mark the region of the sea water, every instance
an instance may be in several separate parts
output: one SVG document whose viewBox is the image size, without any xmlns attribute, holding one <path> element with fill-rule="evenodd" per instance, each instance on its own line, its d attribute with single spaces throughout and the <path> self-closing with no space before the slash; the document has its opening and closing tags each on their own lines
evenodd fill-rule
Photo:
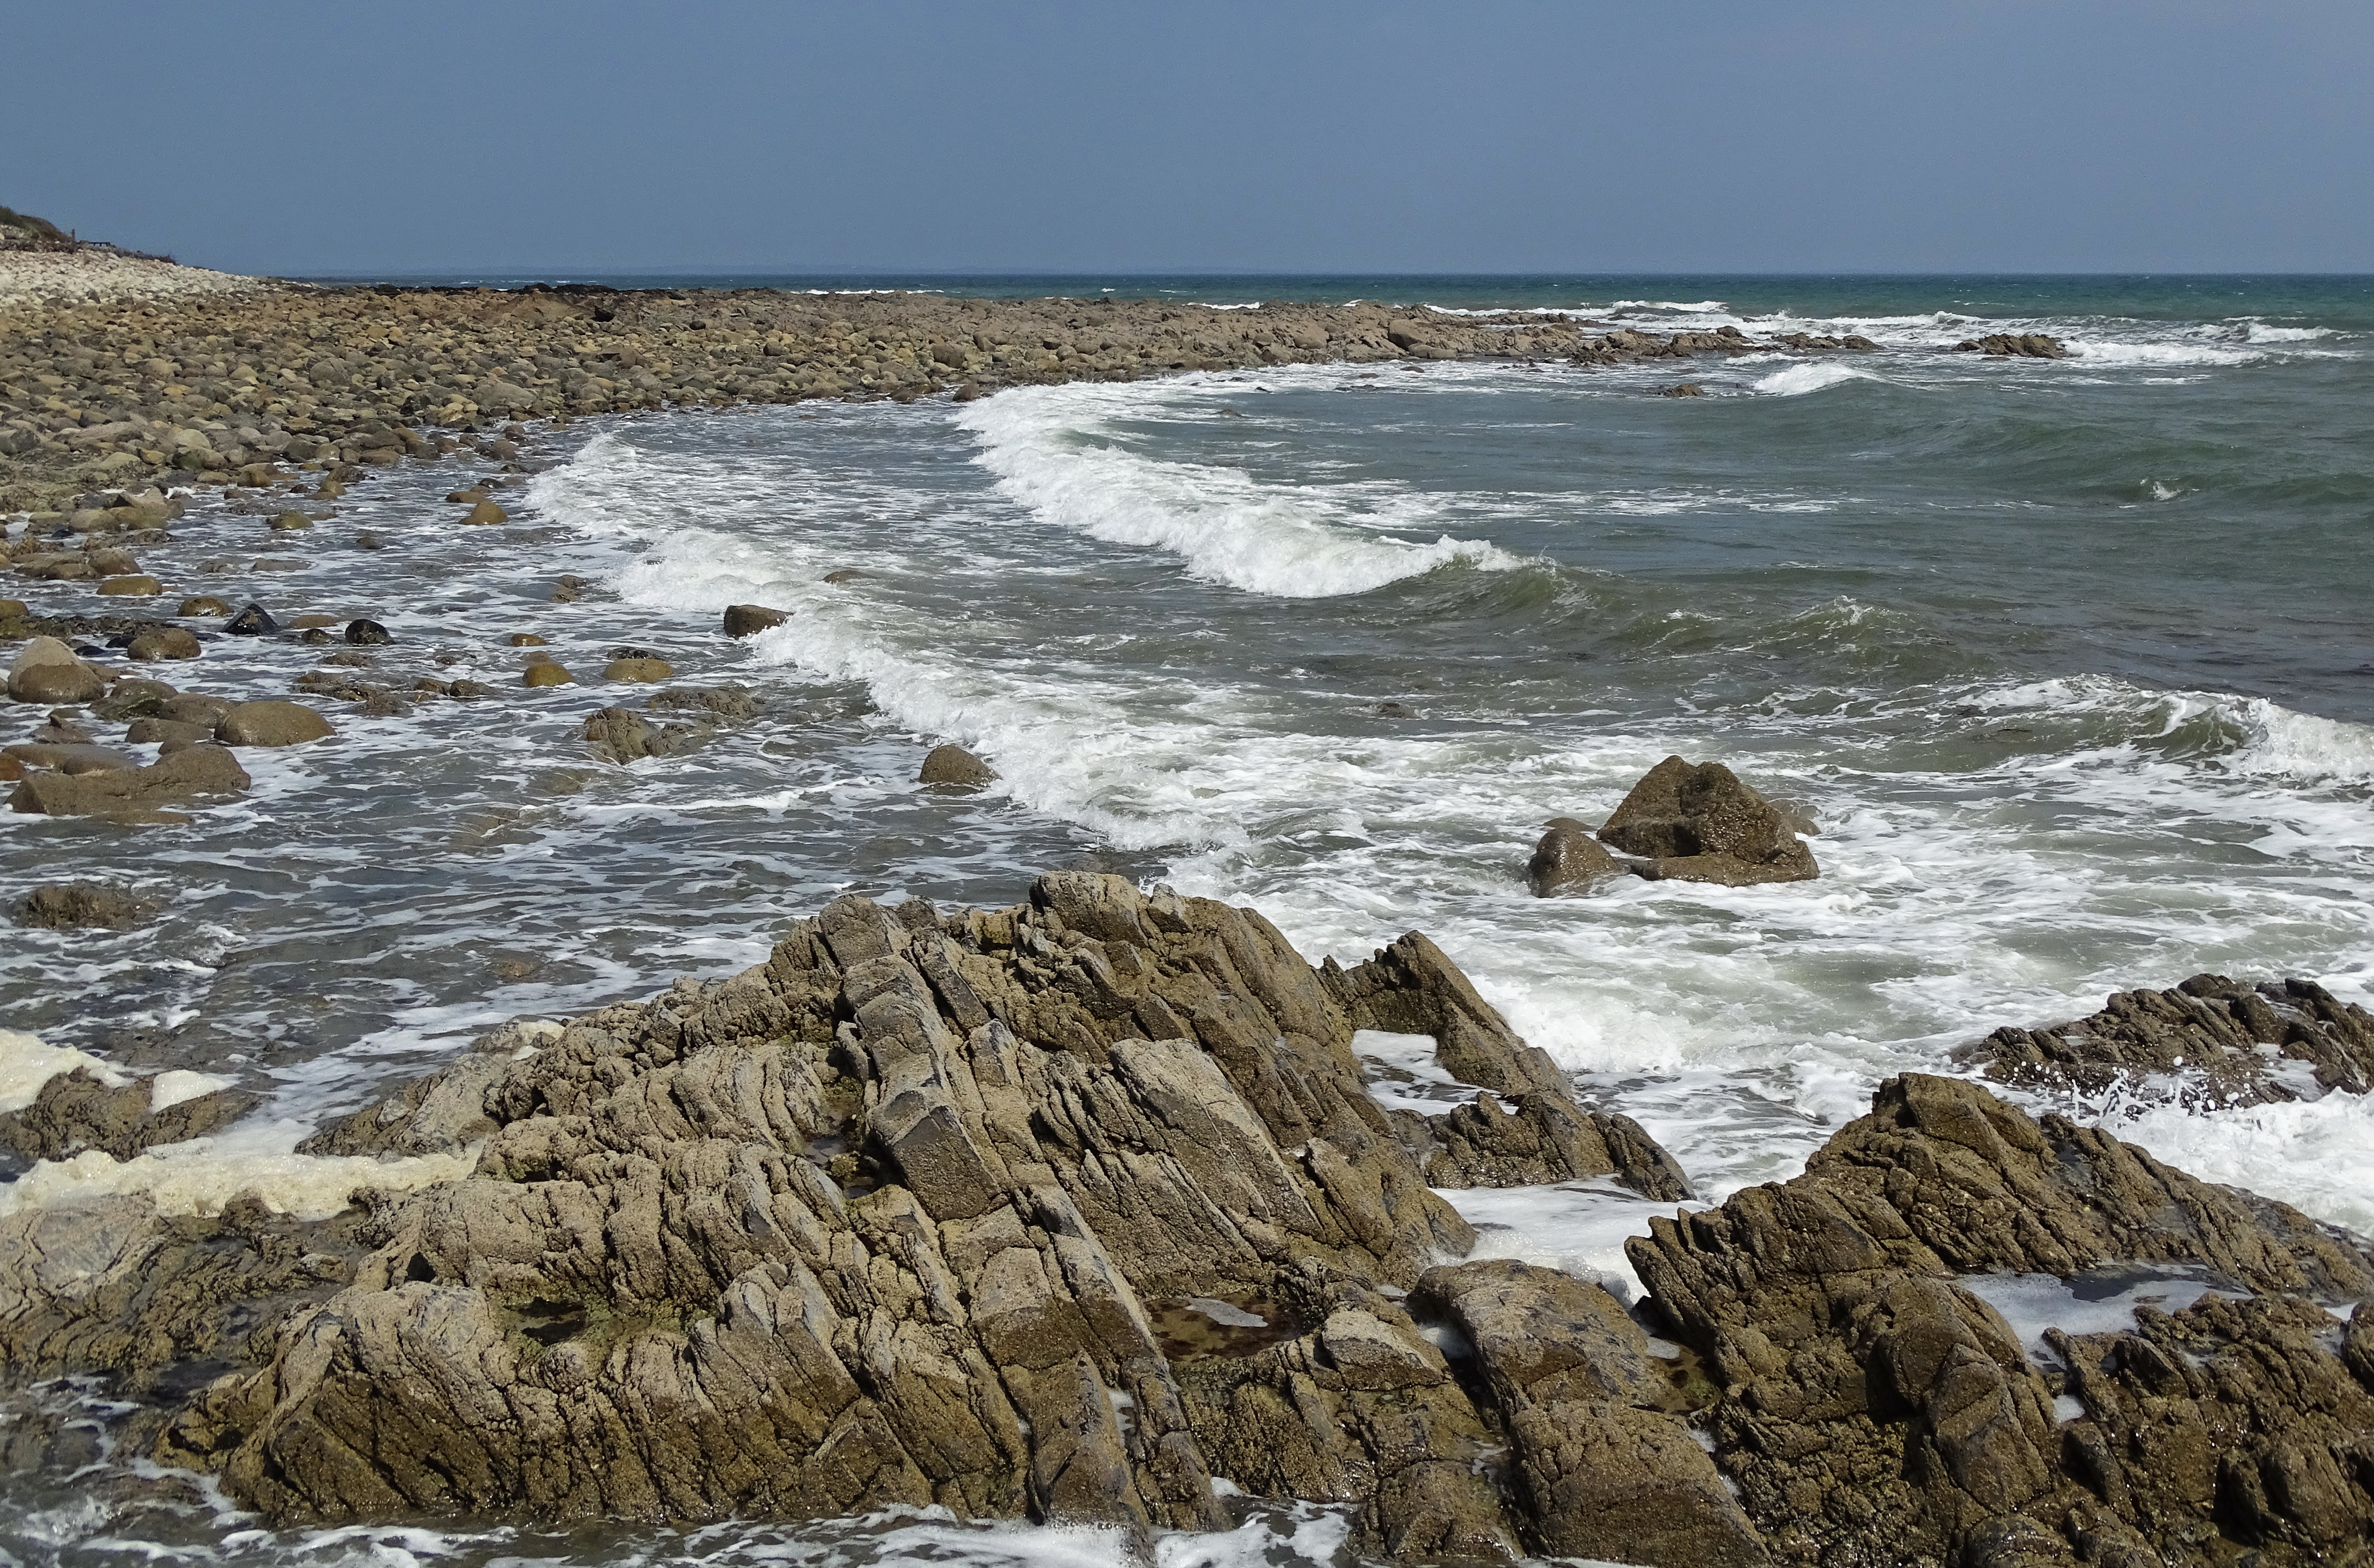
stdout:
<svg viewBox="0 0 2374 1568">
<path fill-rule="evenodd" d="M 1305 367 L 1007 391 L 976 403 L 824 404 L 585 420 L 542 441 L 507 528 L 464 529 L 441 494 L 488 471 L 469 455 L 376 476 L 298 542 L 202 504 L 142 561 L 180 589 L 385 622 L 398 637 L 365 680 L 482 679 L 501 696 L 375 719 L 333 704 L 335 744 L 241 755 L 256 787 L 181 827 L 0 819 L 6 886 L 99 875 L 164 901 L 157 920 L 126 933 L 10 931 L 0 982 L 3 1083 L 86 1052 L 113 1070 L 213 1074 L 265 1096 L 245 1124 L 135 1171 L 37 1170 L 1 1206 L 134 1185 L 195 1208 L 251 1174 L 285 1208 L 335 1208 L 354 1173 L 290 1155 L 295 1140 L 517 1014 L 552 1017 L 758 961 L 785 923 L 840 892 L 1004 905 L 1041 868 L 1085 867 L 1261 908 L 1310 957 L 1356 961 L 1408 929 L 1427 931 L 1590 1101 L 1633 1114 L 1682 1161 L 1704 1202 L 1792 1173 L 1894 1073 L 1955 1071 L 1949 1051 L 2000 1025 L 2052 1023 L 2196 973 L 2310 977 L 2357 1001 L 2374 981 L 2374 287 L 2363 279 L 843 279 L 786 286 L 1161 297 L 1225 307 L 1281 296 L 1555 311 L 1648 330 L 1862 332 L 1882 348 L 1851 357 L 1772 352 L 1609 369 L 1482 363 Z M 369 1563 L 1110 1561 L 1115 1539 L 919 1516 L 702 1531 L 264 1530 L 196 1485 L 110 1491 L 139 1461 L 108 1452 L 83 1471 L 0 1480 L 0 1562 L 171 1559 Z M 1818 881 L 1745 890 L 1627 881 L 1584 898 L 1533 899 L 1520 872 L 1548 817 L 1604 818 L 1643 771 L 1672 754 L 1721 761 L 1815 819 Z M 2374 1231 L 2374 1108 L 2352 1095 L 2227 1111 L 2146 1093 L 2048 1106 L 2360 1232 Z M 655 651 L 688 683 L 740 682 L 762 713 L 689 756 L 607 766 L 578 737 L 615 648 Z M 1494 1256 L 1529 1256 L 1631 1291 L 1620 1243 L 1666 1208 L 1581 1185 L 1457 1197 Z M 1158 1542 L 1165 1563 L 1341 1560 L 1340 1514 L 1251 1504 L 1232 1535 Z M 284 694 L 311 649 L 225 638 L 167 678 L 234 696 Z M 915 785 L 922 752 L 946 738 L 981 753 L 1002 778 L 974 796 Z M 2067 360 L 1987 360 L 1951 346 L 1993 331 L 2054 333 Z M 523 690 L 514 631 L 535 631 L 585 685 Z M 1369 1042 L 1386 1093 L 1441 1095 L 1405 1042 Z M 786 625 L 739 644 L 716 631 L 723 607 L 749 600 L 793 611 Z M 43 1395 L 106 1433 L 107 1391 L 61 1383 Z M 36 610 L 84 607 L 74 584 L 33 584 Z M 561 572 L 594 584 L 577 604 L 550 602 Z"/>
</svg>

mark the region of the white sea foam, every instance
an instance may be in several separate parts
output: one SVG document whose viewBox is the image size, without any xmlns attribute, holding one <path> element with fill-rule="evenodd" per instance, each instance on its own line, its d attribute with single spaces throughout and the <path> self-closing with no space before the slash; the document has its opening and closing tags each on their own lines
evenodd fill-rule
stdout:
<svg viewBox="0 0 2374 1568">
<path fill-rule="evenodd" d="M 39 1206 L 68 1204 L 115 1194 L 146 1193 L 165 1214 L 213 1215 L 233 1197 L 253 1194 L 273 1211 L 308 1220 L 326 1220 L 344 1208 L 356 1192 L 368 1189 L 407 1191 L 467 1175 L 476 1164 L 477 1149 L 384 1161 L 362 1156 L 315 1156 L 294 1153 L 295 1146 L 312 1128 L 285 1120 L 150 1149 L 131 1161 L 119 1161 L 99 1149 L 35 1164 L 14 1183 L 0 1187 L 0 1216 Z"/>
<path fill-rule="evenodd" d="M 155 1114 L 174 1105 L 234 1086 L 235 1080 L 226 1077 L 182 1069 L 173 1069 L 158 1074 L 151 1081 L 150 1114 Z"/>
<path fill-rule="evenodd" d="M 0 1028 L 0 1114 L 22 1110 L 35 1102 L 43 1086 L 53 1078 L 82 1068 L 111 1087 L 125 1087 L 133 1080 L 109 1063 L 76 1049 L 49 1046 L 32 1034 Z"/>
<path fill-rule="evenodd" d="M 1430 541 L 1401 538 L 1384 529 L 1423 531 L 1425 505 L 1417 497 L 1395 496 L 1380 507 L 1370 497 L 1321 485 L 1268 486 L 1233 468 L 1147 458 L 1128 451 L 1109 422 L 1120 415 L 1145 416 L 1148 399 L 1121 396 L 1111 387 L 1017 388 L 969 407 L 958 419 L 984 443 L 979 458 L 1011 497 L 1046 521 L 1116 543 L 1164 549 L 1181 557 L 1197 578 L 1274 596 L 1301 598 L 1364 593 L 1398 580 L 1456 563 L 1500 571 L 1522 563 L 1490 544 L 1440 536 Z"/>
<path fill-rule="evenodd" d="M 1570 1183 L 1545 1187 L 1440 1189 L 1440 1195 L 1479 1232 L 1472 1259 L 1509 1258 L 1559 1269 L 1601 1285 L 1628 1306 L 1644 1289 L 1623 1247 L 1628 1239 L 1649 1235 L 1651 1219 L 1700 1207 L 1651 1201 L 1608 1183 Z"/>
<path fill-rule="evenodd" d="M 1757 379 L 1752 388 L 1759 394 L 1779 396 L 1803 395 L 1852 381 L 1884 381 L 1884 377 L 1852 365 L 1835 361 L 1816 361 L 1792 365 Z"/>
</svg>

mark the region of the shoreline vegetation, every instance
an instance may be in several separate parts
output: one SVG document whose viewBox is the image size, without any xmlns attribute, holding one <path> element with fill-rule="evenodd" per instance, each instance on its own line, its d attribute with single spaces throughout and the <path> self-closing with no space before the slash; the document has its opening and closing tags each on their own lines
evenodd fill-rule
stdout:
<svg viewBox="0 0 2374 1568">
<path fill-rule="evenodd" d="M 513 1019 L 434 1074 L 316 1132 L 264 1178 L 204 1142 L 257 1108 L 253 1091 L 184 1069 L 143 1076 L 0 1029 L 20 1093 L 0 1107 L 0 1153 L 27 1167 L 0 1189 L 0 1401 L 12 1467 L 82 1477 L 90 1421 L 27 1391 L 68 1375 L 110 1391 L 115 1504 L 193 1509 L 195 1473 L 273 1522 L 804 1519 L 923 1507 L 1148 1531 L 1230 1529 L 1247 1495 L 1345 1507 L 1357 1550 L 1415 1562 L 1502 1562 L 1522 1551 L 1674 1567 L 2098 1568 L 2359 1561 L 2374 1508 L 2374 1247 L 2282 1204 L 2200 1181 L 2062 1114 L 2032 1115 L 1970 1079 L 1896 1077 L 1792 1178 L 1695 1205 L 1687 1172 L 1617 1106 L 1592 1104 L 1417 931 L 1356 964 L 1310 963 L 1259 913 L 1075 870 L 1045 874 L 1002 911 L 839 898 L 784 930 L 761 965 L 564 1019 Z M 0 491 L 16 572 L 96 609 L 163 594 L 132 559 L 197 493 L 296 531 L 392 464 L 467 449 L 518 474 L 535 424 L 674 407 L 981 395 L 1003 387 L 1309 363 L 1637 363 L 1745 351 L 1854 352 L 1863 339 L 1638 333 L 1558 317 L 1291 303 L 1226 312 L 1174 303 L 579 289 L 316 289 L 42 243 L 0 253 Z M 196 595 L 164 621 L 0 608 L 15 713 L 49 722 L 6 757 L 23 809 L 171 822 L 160 806 L 245 787 L 236 749 L 335 740 L 309 704 L 178 692 L 69 640 L 110 633 L 144 673 L 204 653 L 181 619 L 325 650 L 293 690 L 396 713 L 404 696 L 361 681 L 388 630 Z M 2200 976 L 2044 1030 L 2000 1029 L 1957 1059 L 2006 1087 L 2154 1091 L 2190 1063 L 2226 1105 L 2374 1085 L 2374 1018 L 2310 984 Z M 1528 869 L 1543 895 L 1629 872 L 1749 885 L 1816 874 L 1795 816 L 1718 768 L 1673 758 L 1600 829 L 1560 819 Z M 1625 1249 L 1638 1285 L 1488 1256 L 1451 1199 L 1464 1189 L 1555 1186 L 1659 1210 Z M 596 712 L 584 738 L 618 766 L 689 748 L 748 703 L 717 687 Z M 1452 1101 L 1387 1106 L 1358 1031 L 1428 1036 Z M 136 925 L 146 909 L 105 887 L 38 889 L 18 918 L 59 927 Z M 923 775 L 958 788 L 993 775 L 944 747 Z M 93 744 L 85 718 L 124 723 L 154 763 Z M 485 481 L 448 496 L 476 523 L 509 521 Z M 672 679 L 664 662 L 623 653 L 607 681 Z M 723 635 L 762 632 L 782 611 L 735 606 Z M 2051 355 L 2051 338 L 2002 338 L 1980 352 Z M 525 686 L 573 679 L 530 661 Z"/>
</svg>

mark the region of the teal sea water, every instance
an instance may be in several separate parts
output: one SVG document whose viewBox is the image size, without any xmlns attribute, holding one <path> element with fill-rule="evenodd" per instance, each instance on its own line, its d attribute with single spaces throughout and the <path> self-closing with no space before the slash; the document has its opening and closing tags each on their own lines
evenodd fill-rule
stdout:
<svg viewBox="0 0 2374 1568">
<path fill-rule="evenodd" d="M 533 628 L 574 667 L 631 644 L 758 693 L 762 716 L 693 756 L 605 770 L 574 738 L 596 698 L 565 689 L 345 725 L 341 745 L 258 760 L 252 799 L 122 849 L 105 829 L 16 818 L 0 839 L 11 882 L 94 861 L 171 897 L 158 926 L 120 937 L 22 933 L 0 957 L 0 1023 L 135 1067 L 182 1067 L 239 1079 L 270 1096 L 250 1126 L 187 1157 L 234 1173 L 515 1013 L 558 1014 L 755 962 L 782 922 L 842 891 L 1004 904 L 1042 867 L 1087 864 L 1263 908 L 1314 961 L 1427 930 L 1589 1095 L 1634 1114 L 1714 1197 L 1790 1173 L 1893 1072 L 1954 1070 L 1948 1052 L 2002 1024 L 2053 1022 L 2198 972 L 2309 976 L 2363 1001 L 2374 981 L 2374 278 L 706 277 L 583 282 L 1171 298 L 1221 308 L 1283 297 L 1562 312 L 1649 330 L 1858 331 L 1882 345 L 1870 355 L 1757 354 L 1605 371 L 1562 365 L 1331 366 L 1009 391 L 977 403 L 836 404 L 590 420 L 552 437 L 505 530 L 452 526 L 452 462 L 373 479 L 268 602 L 381 618 L 398 634 L 385 668 L 515 682 L 507 632 Z M 110 1562 L 128 1550 L 200 1562 L 1110 1562 L 1109 1539 L 927 1518 L 710 1531 L 263 1530 L 195 1491 L 176 1505 L 46 1472 L 0 1480 L 0 1563 Z M 1820 881 L 1742 890 L 1630 882 L 1588 899 L 1533 900 L 1519 871 L 1546 817 L 1599 818 L 1667 753 L 1722 760 L 1816 819 Z M 2154 1095 L 2063 1106 L 2192 1169 L 2374 1232 L 2374 1106 L 2340 1095 L 2251 1110 L 2182 1110 Z M 1558 1191 L 1472 1197 L 1494 1248 L 1616 1279 L 1642 1205 Z M 1167 1564 L 1334 1561 L 1343 1521 L 1310 1509 L 1251 1513 L 1235 1536 L 1161 1544 Z M 210 557 L 268 552 L 256 520 L 198 512 L 152 564 L 177 581 Z M 940 796 L 910 783 L 925 746 L 968 744 L 1004 775 L 981 796 Z M 210 646 L 207 690 L 285 690 L 292 649 Z M 1995 330 L 2058 335 L 2070 359 L 1990 360 L 1950 347 Z M 738 646 L 714 632 L 722 606 L 753 599 L 795 610 L 791 625 Z M 561 571 L 597 584 L 578 606 L 547 602 Z M 51 1394 L 107 1431 L 93 1390 Z M 337 530 L 369 527 L 388 548 L 343 550 Z"/>
</svg>

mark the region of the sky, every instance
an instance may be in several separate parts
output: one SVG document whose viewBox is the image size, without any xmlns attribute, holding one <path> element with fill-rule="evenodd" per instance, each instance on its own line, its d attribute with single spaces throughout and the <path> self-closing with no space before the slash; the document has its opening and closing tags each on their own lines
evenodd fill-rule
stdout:
<svg viewBox="0 0 2374 1568">
<path fill-rule="evenodd" d="M 323 4 L 321 0 L 0 0 L 0 202 L 95 237 L 207 265 L 286 276 L 805 270 L 1630 273 L 2374 270 L 2374 6 L 2366 0 L 1702 0 L 1690 4 L 1050 0 L 719 0 Z"/>
</svg>

